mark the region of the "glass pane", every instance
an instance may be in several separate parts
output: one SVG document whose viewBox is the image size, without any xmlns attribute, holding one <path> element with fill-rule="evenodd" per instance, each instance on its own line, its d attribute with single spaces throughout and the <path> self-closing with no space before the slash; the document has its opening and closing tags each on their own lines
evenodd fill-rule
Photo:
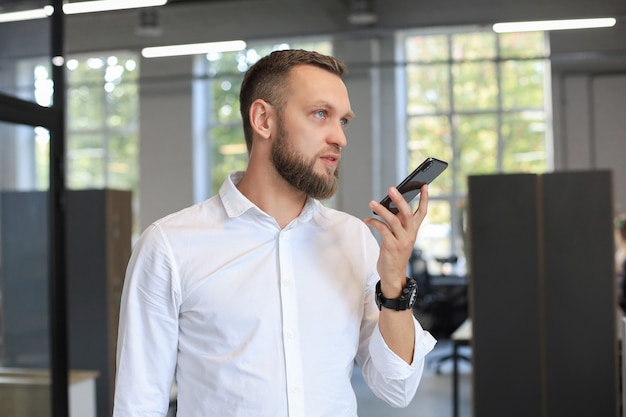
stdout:
<svg viewBox="0 0 626 417">
<path fill-rule="evenodd" d="M 426 261 L 429 273 L 437 275 L 442 273 L 442 265 L 436 258 L 447 258 L 452 254 L 451 239 L 451 229 L 450 225 L 451 211 L 449 202 L 444 200 L 429 200 L 428 214 L 420 228 L 416 242 L 415 247 L 422 251 L 422 255 Z"/>
<path fill-rule="evenodd" d="M 42 106 L 47 107 L 51 106 L 52 102 L 53 84 L 52 80 L 51 67 L 47 58 L 43 57 L 23 59 L 17 58 L 10 62 L 5 63 L 0 56 L 0 90 L 4 88 L 0 93 L 9 94 L 17 97 L 23 100 L 34 102 Z"/>
<path fill-rule="evenodd" d="M 324 54 L 332 54 L 332 43 L 323 41 L 298 41 L 291 43 L 259 44 L 252 42 L 248 44 L 248 48 L 244 50 L 236 52 L 220 52 L 207 54 L 206 58 L 208 62 L 208 77 L 214 77 L 220 75 L 232 75 L 239 74 L 241 77 L 245 71 L 254 63 L 259 59 L 275 50 L 291 48 L 317 51 Z"/>
<path fill-rule="evenodd" d="M 490 62 L 462 63 L 453 64 L 452 68 L 454 85 L 453 89 L 454 95 L 454 106 L 456 111 L 472 111 L 486 109 L 496 109 L 498 90 L 495 64 Z"/>
<path fill-rule="evenodd" d="M 139 171 L 137 162 L 138 158 L 138 148 L 139 140 L 136 133 L 126 135 L 121 133 L 113 133 L 110 137 L 108 145 L 109 155 L 107 166 L 108 179 L 107 180 L 107 188 L 122 190 L 133 190 L 138 193 L 138 181 Z"/>
<path fill-rule="evenodd" d="M 416 168 L 422 161 L 428 157 L 435 157 L 451 163 L 453 153 L 451 144 L 450 125 L 448 118 L 444 116 L 424 116 L 422 117 L 411 117 L 408 121 L 408 158 L 409 172 Z M 443 194 L 448 195 L 452 193 L 452 180 L 451 169 L 447 169 L 429 186 L 429 193 L 434 196 Z"/>
<path fill-rule="evenodd" d="M 22 80 L 21 84 L 25 89 L 19 94 L 21 98 L 28 100 L 33 100 L 38 104 L 45 107 L 51 106 L 53 101 L 53 93 L 52 68 L 45 58 L 39 59 L 25 60 L 18 62 L 18 70 Z"/>
<path fill-rule="evenodd" d="M 216 53 L 207 54 L 206 58 L 208 62 L 208 76 L 215 76 L 221 74 L 234 74 L 240 71 L 237 69 L 238 58 L 239 52 L 220 52 Z"/>
<path fill-rule="evenodd" d="M 11 384 L 3 383 L 2 398 L 0 408 L 0 414 L 4 416 L 23 415 L 50 416 L 50 348 L 48 302 L 48 286 L 49 280 L 48 261 L 49 255 L 47 193 L 48 188 L 49 132 L 42 128 L 10 124 L 0 122 L 0 377 L 10 379 Z"/>
<path fill-rule="evenodd" d="M 449 53 L 448 40 L 448 35 L 432 35 L 430 36 L 417 36 L 405 38 L 405 48 L 406 60 L 409 62 L 426 62 L 447 61 Z"/>
<path fill-rule="evenodd" d="M 109 64 L 104 75 L 104 89 L 106 93 L 106 102 L 108 106 L 106 113 L 108 115 L 106 124 L 111 128 L 115 129 L 125 127 L 137 127 L 139 117 L 138 110 L 138 86 L 137 84 L 138 72 L 137 64 L 133 58 L 121 58 L 113 56 L 108 59 Z M 99 87 L 95 86 L 91 90 L 99 91 Z"/>
<path fill-rule="evenodd" d="M 247 152 L 245 143 L 242 137 L 240 124 L 230 126 L 222 126 L 213 128 L 210 133 L 213 152 L 212 183 L 213 193 L 217 191 L 228 174 L 234 171 L 241 171 L 245 170 L 247 163 Z"/>
<path fill-rule="evenodd" d="M 74 87 L 70 86 L 68 89 L 67 101 L 68 111 L 68 129 L 72 130 L 79 129 L 97 129 L 103 125 L 104 115 L 104 98 L 105 92 L 103 88 L 91 88 L 85 85 Z"/>
<path fill-rule="evenodd" d="M 37 9 L 42 18 L 30 20 L 0 23 L 0 42 L 1 46 L 0 59 L 0 93 L 17 97 L 25 100 L 34 102 L 33 89 L 34 82 L 32 68 L 26 70 L 20 63 L 35 59 L 46 62 L 50 59 L 41 57 L 50 57 L 50 21 L 43 8 L 51 2 L 47 0 L 31 0 L 27 1 L 2 1 L 2 13 L 21 12 L 26 10 Z"/>
<path fill-rule="evenodd" d="M 106 58 L 102 57 L 90 57 L 86 59 L 70 59 L 67 63 L 67 83 L 71 85 L 81 84 L 86 85 L 93 84 L 102 85 L 106 68 Z"/>
<path fill-rule="evenodd" d="M 500 51 L 501 58 L 527 58 L 544 57 L 547 55 L 547 51 L 544 32 L 521 32 L 519 33 L 505 33 L 499 35 Z"/>
<path fill-rule="evenodd" d="M 525 61 L 506 61 L 501 64 L 502 88 L 502 100 L 504 109 L 538 108 L 539 109 L 543 108 L 544 90 L 544 79 L 546 66 L 544 60 L 527 60 Z"/>
<path fill-rule="evenodd" d="M 407 110 L 409 114 L 438 113 L 449 111 L 450 107 L 449 99 L 450 95 L 449 80 L 449 73 L 447 65 L 423 65 L 419 66 L 409 65 L 406 69 L 408 90 L 407 95 Z"/>
<path fill-rule="evenodd" d="M 497 172 L 498 144 L 498 139 L 497 118 L 495 114 L 486 114 L 488 115 L 455 116 L 454 121 L 457 133 L 456 140 L 456 144 L 457 152 L 455 156 L 456 166 L 456 179 L 457 189 L 461 195 L 467 194 L 467 176 L 473 174 L 480 174 Z"/>
<path fill-rule="evenodd" d="M 313 50 L 321 53 L 327 55 L 332 55 L 333 50 L 332 47 L 332 43 L 324 40 L 312 41 L 305 41 L 299 40 L 295 42 L 294 41 L 292 47 L 307 50 Z"/>
<path fill-rule="evenodd" d="M 113 129 L 127 128 L 134 128 L 138 125 L 139 115 L 138 110 L 139 99 L 138 87 L 136 83 L 130 84 L 121 84 L 109 87 L 111 91 L 106 94 L 106 99 L 109 107 L 106 113 L 107 116 L 106 125 Z"/>
<path fill-rule="evenodd" d="M 464 61 L 482 59 L 493 59 L 496 55 L 496 42 L 495 33 L 489 32 L 476 32 L 472 33 L 465 33 L 452 35 L 452 58 L 456 61 Z"/>
<path fill-rule="evenodd" d="M 67 185 L 70 189 L 93 188 L 104 188 L 106 185 L 106 169 L 105 164 L 107 153 L 105 145 L 101 134 L 96 133 L 94 134 L 73 134 L 67 145 Z"/>
<path fill-rule="evenodd" d="M 213 112 L 213 119 L 219 123 L 223 124 L 234 123 L 238 123 L 241 119 L 239 111 L 239 92 L 241 81 L 241 77 L 221 77 L 210 82 L 210 86 L 212 87 L 213 101 L 214 104 L 212 108 Z"/>
<path fill-rule="evenodd" d="M 34 128 L 27 126 L 4 123 L 0 122 L 0 190 L 47 190 L 49 186 L 49 143 L 50 139 L 48 130 L 40 127 Z"/>
<path fill-rule="evenodd" d="M 544 113 L 539 111 L 535 112 L 529 111 L 505 114 L 503 118 L 502 132 L 504 145 L 503 158 L 503 170 L 506 172 L 515 172 L 540 173 L 545 172 L 547 168 L 546 164 L 545 135 L 546 126 Z"/>
</svg>

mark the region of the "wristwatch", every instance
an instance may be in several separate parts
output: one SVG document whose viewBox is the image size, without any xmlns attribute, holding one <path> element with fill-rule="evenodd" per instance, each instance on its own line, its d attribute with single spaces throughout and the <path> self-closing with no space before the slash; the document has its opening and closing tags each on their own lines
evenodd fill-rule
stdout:
<svg viewBox="0 0 626 417">
<path fill-rule="evenodd" d="M 384 297 L 381 290 L 381 282 L 379 281 L 376 286 L 376 303 L 380 311 L 383 307 L 397 311 L 406 310 L 412 308 L 415 303 L 417 294 L 417 283 L 413 278 L 407 277 L 406 284 L 401 294 L 398 298 L 390 299 Z"/>
</svg>

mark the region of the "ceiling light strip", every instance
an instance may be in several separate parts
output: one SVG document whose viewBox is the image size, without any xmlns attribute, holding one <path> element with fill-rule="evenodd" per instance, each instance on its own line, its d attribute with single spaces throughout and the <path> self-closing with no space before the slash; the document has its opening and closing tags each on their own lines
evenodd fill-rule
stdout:
<svg viewBox="0 0 626 417">
<path fill-rule="evenodd" d="M 66 3 L 63 6 L 63 12 L 66 14 L 75 14 L 97 12 L 127 9 L 149 7 L 162 6 L 166 4 L 168 0 L 94 0 L 89 1 Z"/>
<path fill-rule="evenodd" d="M 240 51 L 246 48 L 246 42 L 242 40 L 233 40 L 235 41 L 213 42 L 205 43 L 185 44 L 165 46 L 149 47 L 142 49 L 141 53 L 143 57 L 147 58 L 164 57 L 188 55 L 203 54 L 207 53 L 226 52 Z"/>
<path fill-rule="evenodd" d="M 14 12 L 0 13 L 0 23 L 4 23 L 9 22 L 30 20 L 46 18 L 50 16 L 54 13 L 54 7 L 49 5 L 42 8 L 26 10 Z"/>
<path fill-rule="evenodd" d="M 591 18 L 589 19 L 578 19 L 556 20 L 535 21 L 515 22 L 497 23 L 493 25 L 494 32 L 499 33 L 516 32 L 539 31 L 564 30 L 575 29 L 585 29 L 592 28 L 613 27 L 616 23 L 616 18 Z"/>
</svg>

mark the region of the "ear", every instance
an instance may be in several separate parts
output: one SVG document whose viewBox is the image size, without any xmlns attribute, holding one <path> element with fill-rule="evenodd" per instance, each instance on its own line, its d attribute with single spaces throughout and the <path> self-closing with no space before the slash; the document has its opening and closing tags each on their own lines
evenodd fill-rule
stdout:
<svg viewBox="0 0 626 417">
<path fill-rule="evenodd" d="M 275 112 L 273 107 L 265 101 L 261 99 L 257 99 L 251 104 L 249 113 L 251 129 L 256 133 L 254 134 L 264 139 L 269 139 L 272 135 L 275 119 Z"/>
</svg>

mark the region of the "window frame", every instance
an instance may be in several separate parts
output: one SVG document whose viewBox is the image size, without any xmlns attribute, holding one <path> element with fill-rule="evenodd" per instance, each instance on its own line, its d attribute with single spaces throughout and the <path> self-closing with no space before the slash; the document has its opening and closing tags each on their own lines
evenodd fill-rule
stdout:
<svg viewBox="0 0 626 417">
<path fill-rule="evenodd" d="M 449 129 L 451 154 L 449 159 L 450 193 L 437 192 L 429 194 L 432 207 L 440 203 L 447 204 L 450 212 L 448 241 L 449 251 L 448 256 L 455 256 L 459 259 L 456 264 L 446 265 L 441 260 L 443 253 L 435 254 L 418 246 L 430 243 L 426 230 L 421 231 L 416 245 L 427 258 L 428 268 L 436 274 L 454 274 L 463 275 L 467 273 L 465 254 L 465 201 L 467 197 L 466 192 L 461 191 L 459 175 L 460 166 L 459 153 L 459 135 L 455 118 L 462 116 L 495 115 L 497 127 L 496 169 L 489 173 L 507 173 L 503 163 L 504 153 L 503 121 L 506 115 L 520 110 L 503 108 L 501 71 L 504 63 L 534 60 L 543 62 L 543 107 L 531 109 L 542 112 L 545 125 L 544 138 L 545 172 L 553 170 L 554 164 L 553 151 L 549 43 L 548 33 L 544 32 L 541 38 L 543 42 L 543 54 L 526 57 L 502 56 L 500 47 L 502 35 L 477 26 L 464 27 L 400 30 L 396 36 L 397 48 L 397 58 L 402 68 L 398 77 L 399 91 L 404 93 L 402 97 L 397 97 L 401 114 L 398 115 L 398 128 L 405 138 L 405 147 L 398 152 L 404 157 L 408 170 L 405 175 L 413 169 L 421 161 L 410 161 L 411 147 L 411 121 L 421 117 L 438 117 L 447 118 Z M 494 109 L 466 109 L 460 112 L 455 108 L 454 97 L 454 82 L 453 65 L 466 62 L 479 63 L 488 63 L 495 66 L 497 81 L 496 105 Z M 445 65 L 448 69 L 449 108 L 445 111 L 437 112 L 411 112 L 409 76 L 409 70 L 420 65 Z M 455 59 L 451 41 L 453 35 L 490 32 L 494 38 L 495 46 L 494 56 L 490 58 Z M 406 40 L 413 37 L 427 37 L 430 36 L 446 36 L 448 44 L 446 57 L 426 62 L 407 59 Z M 431 156 L 441 158 L 441 155 L 424 155 L 422 159 Z M 422 229 L 428 229 L 428 221 Z M 439 184 L 433 184 L 435 190 Z"/>
</svg>

